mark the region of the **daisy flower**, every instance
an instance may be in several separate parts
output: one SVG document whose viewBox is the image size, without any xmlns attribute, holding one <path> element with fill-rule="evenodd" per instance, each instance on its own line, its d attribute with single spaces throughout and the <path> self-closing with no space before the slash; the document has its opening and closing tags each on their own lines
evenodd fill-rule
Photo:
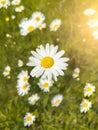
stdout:
<svg viewBox="0 0 98 130">
<path fill-rule="evenodd" d="M 90 8 L 86 9 L 83 13 L 88 16 L 90 16 L 95 15 L 93 14 L 97 11 L 93 10 L 95 9 Z"/>
<path fill-rule="evenodd" d="M 84 112 L 85 113 L 92 107 L 92 103 L 88 100 L 87 99 L 83 99 L 83 100 L 80 105 L 80 112 L 83 113 Z"/>
<path fill-rule="evenodd" d="M 17 6 L 15 5 L 19 5 L 21 2 L 21 0 L 13 0 L 11 4 Z"/>
<path fill-rule="evenodd" d="M 19 25 L 20 29 L 20 34 L 24 36 L 25 36 L 29 33 L 35 30 L 37 26 L 35 21 L 31 19 L 27 20 L 27 18 L 26 18 L 22 20 Z"/>
<path fill-rule="evenodd" d="M 30 113 L 26 113 L 26 114 L 24 118 L 24 126 L 28 126 L 28 127 L 33 124 L 33 123 L 36 119 L 35 115 L 34 115 Z"/>
<path fill-rule="evenodd" d="M 62 101 L 63 99 L 63 95 L 59 94 L 55 96 L 54 97 L 51 102 L 53 108 L 54 107 L 58 107 Z"/>
<path fill-rule="evenodd" d="M 95 91 L 95 86 L 91 85 L 93 84 L 87 83 L 84 88 L 84 94 L 85 98 L 86 96 L 90 97 Z"/>
<path fill-rule="evenodd" d="M 10 4 L 10 1 L 8 0 L 0 0 L 0 8 L 5 7 L 3 8 L 7 8 Z"/>
<path fill-rule="evenodd" d="M 48 79 L 40 79 L 39 83 L 38 84 L 39 87 L 45 92 L 49 92 L 50 91 L 50 87 L 53 85 L 53 81 Z"/>
<path fill-rule="evenodd" d="M 18 74 L 17 79 L 18 77 L 18 83 L 27 83 L 29 78 L 28 71 L 26 70 L 27 71 L 22 71 Z"/>
<path fill-rule="evenodd" d="M 38 29 L 43 30 L 41 29 L 46 28 L 46 23 L 39 23 L 37 26 Z"/>
<path fill-rule="evenodd" d="M 21 5 L 15 8 L 16 13 L 17 12 L 22 12 L 24 10 L 24 6 Z"/>
<path fill-rule="evenodd" d="M 38 94 L 33 94 L 32 96 L 28 98 L 28 100 L 29 104 L 35 105 L 34 104 L 39 100 L 40 96 L 39 98 Z"/>
<path fill-rule="evenodd" d="M 38 11 L 36 12 L 34 12 L 31 17 L 34 21 L 35 19 L 35 21 L 37 24 L 42 23 L 45 19 L 45 18 L 44 14 Z"/>
<path fill-rule="evenodd" d="M 73 78 L 75 78 L 79 77 L 80 69 L 79 68 L 75 68 L 73 74 L 72 73 Z"/>
<path fill-rule="evenodd" d="M 22 67 L 23 66 L 23 62 L 20 58 L 18 61 L 18 67 Z"/>
<path fill-rule="evenodd" d="M 28 95 L 28 91 L 30 90 L 30 84 L 28 83 L 18 83 L 18 85 L 16 86 L 18 94 L 22 96 L 26 95 L 27 93 Z"/>
<path fill-rule="evenodd" d="M 87 24 L 88 24 L 90 28 L 98 27 L 98 20 L 89 20 Z"/>
<path fill-rule="evenodd" d="M 95 40 L 98 39 L 98 30 L 96 30 L 91 34 L 93 35 Z"/>
<path fill-rule="evenodd" d="M 60 75 L 63 76 L 64 74 L 63 70 L 66 70 L 68 65 L 66 62 L 69 61 L 69 58 L 65 57 L 62 57 L 64 53 L 64 51 L 62 50 L 58 52 L 57 53 L 58 47 L 59 46 L 49 45 L 47 42 L 46 47 L 45 47 L 42 45 L 38 46 L 40 47 L 35 50 L 37 51 L 31 51 L 32 55 L 29 59 L 29 63 L 28 61 L 27 66 L 32 66 L 34 67 L 31 71 L 30 75 L 33 77 L 40 77 L 44 79 L 45 78 L 52 79 L 53 77 L 56 81 L 58 79 L 56 78 Z"/>
<path fill-rule="evenodd" d="M 7 76 L 10 75 L 11 67 L 10 66 L 6 66 L 4 69 L 4 70 L 3 74 L 5 78 Z"/>
<path fill-rule="evenodd" d="M 49 27 L 50 27 L 50 31 L 57 31 L 61 24 L 61 20 L 60 19 L 56 19 L 54 20 L 53 20 Z"/>
</svg>

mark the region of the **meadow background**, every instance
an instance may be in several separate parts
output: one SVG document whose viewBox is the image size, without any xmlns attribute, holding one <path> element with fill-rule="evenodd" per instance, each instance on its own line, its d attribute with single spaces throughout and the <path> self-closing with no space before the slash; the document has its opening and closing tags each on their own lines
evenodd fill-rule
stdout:
<svg viewBox="0 0 98 130">
<path fill-rule="evenodd" d="M 25 9 L 23 12 L 19 13 L 15 12 L 13 6 L 9 6 L 7 9 L 1 8 L 0 11 L 0 130 L 98 130 L 98 69 L 98 40 L 94 40 L 92 35 L 92 31 L 87 25 L 87 21 L 91 18 L 84 15 L 83 11 L 88 8 L 92 8 L 96 10 L 96 18 L 98 18 L 98 1 L 88 0 L 31 0 L 25 1 L 27 0 L 22 0 L 21 4 L 24 5 Z M 37 85 L 38 79 L 30 78 L 31 89 L 28 95 L 22 97 L 17 94 L 16 83 L 17 85 L 17 77 L 18 73 L 22 70 L 27 70 L 30 72 L 30 68 L 26 66 L 31 50 L 35 50 L 40 44 L 45 45 L 47 42 L 51 44 L 58 45 L 60 50 L 61 49 L 65 50 L 65 56 L 69 57 L 70 59 L 68 68 L 65 72 L 64 77 L 59 77 L 58 81 L 54 85 L 51 89 L 49 93 L 45 93 L 39 89 Z M 25 17 L 31 17 L 31 14 L 36 11 L 41 11 L 45 15 L 46 19 L 47 28 L 42 30 L 36 30 L 26 36 L 21 36 L 19 26 L 20 21 Z M 93 104 L 92 108 L 86 113 L 80 113 L 80 103 L 84 97 L 83 92 L 84 85 L 89 82 L 96 86 L 96 92 L 89 98 Z M 24 127 L 23 120 L 26 112 L 31 111 L 36 115 L 37 119 L 31 127 Z M 55 108 L 51 107 L 51 102 L 52 96 L 59 93 L 63 94 L 64 98 L 62 102 L 59 107 Z M 60 18 L 62 20 L 62 24 L 58 31 L 54 32 L 50 32 L 48 25 L 56 18 Z M 41 98 L 37 104 L 33 106 L 28 104 L 27 100 L 28 96 L 36 92 L 39 94 Z M 6 65 L 11 66 L 11 79 L 5 78 L 2 74 Z M 74 80 L 72 76 L 73 70 L 77 67 L 79 67 L 81 71 L 80 76 L 79 75 L 80 80 Z M 20 58 L 24 62 L 24 66 L 19 68 L 17 63 Z M 8 19 L 10 20 L 6 22 L 6 17 L 10 17 L 13 15 L 17 16 L 15 20 Z M 6 35 L 8 32 L 13 38 L 7 38 Z"/>
</svg>

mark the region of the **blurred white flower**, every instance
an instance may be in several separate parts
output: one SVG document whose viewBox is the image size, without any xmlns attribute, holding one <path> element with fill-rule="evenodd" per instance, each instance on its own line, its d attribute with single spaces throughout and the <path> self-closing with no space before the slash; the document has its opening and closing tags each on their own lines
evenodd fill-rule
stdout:
<svg viewBox="0 0 98 130">
<path fill-rule="evenodd" d="M 65 62 L 69 61 L 69 58 L 65 57 L 62 57 L 64 54 L 65 53 L 64 50 L 62 50 L 58 52 L 57 53 L 58 47 L 59 46 L 49 45 L 47 42 L 46 47 L 45 47 L 42 45 L 38 46 L 40 47 L 35 50 L 37 51 L 31 51 L 32 55 L 29 59 L 29 63 L 28 61 L 27 66 L 34 66 L 34 67 L 31 72 L 32 73 L 30 73 L 32 77 L 40 77 L 44 79 L 45 78 L 52 79 L 53 77 L 56 81 L 58 79 L 56 78 L 60 75 L 63 76 L 64 74 L 64 72 L 63 71 L 67 69 L 68 64 Z"/>
<path fill-rule="evenodd" d="M 95 86 L 91 85 L 93 84 L 87 83 L 84 88 L 84 94 L 85 98 L 86 96 L 90 97 L 95 91 Z"/>
<path fill-rule="evenodd" d="M 30 85 L 27 81 L 27 83 L 18 83 L 16 87 L 17 89 L 18 94 L 22 96 L 26 95 L 27 94 L 28 94 L 29 89 L 30 91 Z"/>
<path fill-rule="evenodd" d="M 23 62 L 20 58 L 18 61 L 18 67 L 22 67 L 23 66 Z"/>
<path fill-rule="evenodd" d="M 18 81 L 16 82 L 21 83 L 27 83 L 29 78 L 28 71 L 21 71 L 18 75 L 18 77 L 17 75 Z"/>
<path fill-rule="evenodd" d="M 63 99 L 63 95 L 59 94 L 55 96 L 54 97 L 51 102 L 53 108 L 54 107 L 58 107 L 61 103 Z"/>
<path fill-rule="evenodd" d="M 34 104 L 41 98 L 37 95 L 39 94 L 33 94 L 32 96 L 28 98 L 28 100 L 29 104 L 35 105 Z"/>
<path fill-rule="evenodd" d="M 43 30 L 41 29 L 46 28 L 46 23 L 39 23 L 37 26 L 38 29 Z"/>
<path fill-rule="evenodd" d="M 89 20 L 87 24 L 88 24 L 90 28 L 98 27 L 98 20 L 96 20 L 92 19 L 94 20 Z"/>
<path fill-rule="evenodd" d="M 89 8 L 87 9 L 83 12 L 83 13 L 88 16 L 90 16 L 94 15 L 96 11 L 94 9 L 90 8 Z"/>
<path fill-rule="evenodd" d="M 10 74 L 9 76 L 7 76 L 8 79 L 12 79 L 11 78 Z"/>
<path fill-rule="evenodd" d="M 85 114 L 88 110 L 89 112 L 89 110 L 92 106 L 92 104 L 89 100 L 85 99 L 84 98 L 80 105 L 80 112 L 83 113 L 84 112 Z"/>
<path fill-rule="evenodd" d="M 29 33 L 33 31 L 37 28 L 37 25 L 35 21 L 31 19 L 27 20 L 29 19 L 26 18 L 22 20 L 19 25 L 20 29 L 20 34 L 24 36 L 25 36 Z"/>
<path fill-rule="evenodd" d="M 26 114 L 24 118 L 24 126 L 29 126 L 33 124 L 33 123 L 36 119 L 35 115 L 34 115 L 30 113 L 26 113 Z"/>
<path fill-rule="evenodd" d="M 60 19 L 56 19 L 54 20 L 53 20 L 49 27 L 50 27 L 50 31 L 57 31 L 61 24 L 61 20 Z"/>
<path fill-rule="evenodd" d="M 95 40 L 98 39 L 98 30 L 96 30 L 91 34 L 93 35 Z"/>
<path fill-rule="evenodd" d="M 38 84 L 39 87 L 45 92 L 49 92 L 50 91 L 50 87 L 53 85 L 53 81 L 48 79 L 40 79 L 39 83 Z"/>
<path fill-rule="evenodd" d="M 0 8 L 5 7 L 3 8 L 7 8 L 10 4 L 10 1 L 8 0 L 0 0 Z"/>
<path fill-rule="evenodd" d="M 11 4 L 17 6 L 15 5 L 19 5 L 21 2 L 21 0 L 13 0 Z"/>
<path fill-rule="evenodd" d="M 10 66 L 6 66 L 4 69 L 3 74 L 5 78 L 7 76 L 10 75 L 11 67 Z"/>
<path fill-rule="evenodd" d="M 31 17 L 34 21 L 35 19 L 35 21 L 37 24 L 42 23 L 45 19 L 45 17 L 43 13 L 38 11 L 36 12 L 34 12 Z"/>
<path fill-rule="evenodd" d="M 6 36 L 8 38 L 12 38 L 12 36 L 11 35 L 7 33 Z"/>
<path fill-rule="evenodd" d="M 79 68 L 75 68 L 73 74 L 72 73 L 73 78 L 75 78 L 79 77 L 80 71 L 80 69 Z"/>
<path fill-rule="evenodd" d="M 21 5 L 15 8 L 16 13 L 17 12 L 22 12 L 24 10 L 24 6 L 22 5 Z"/>
<path fill-rule="evenodd" d="M 13 20 L 17 17 L 14 15 L 12 15 L 11 18 Z"/>
</svg>

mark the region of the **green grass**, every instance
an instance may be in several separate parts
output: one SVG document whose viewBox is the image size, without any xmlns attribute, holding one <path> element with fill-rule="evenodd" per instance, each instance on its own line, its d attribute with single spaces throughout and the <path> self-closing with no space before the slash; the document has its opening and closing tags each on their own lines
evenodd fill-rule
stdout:
<svg viewBox="0 0 98 130">
<path fill-rule="evenodd" d="M 25 6 L 25 10 L 21 13 L 16 13 L 14 10 L 15 7 L 8 7 L 8 9 L 1 8 L 0 11 L 0 130 L 97 130 L 98 128 L 98 83 L 98 70 L 97 72 L 98 66 L 98 40 L 95 41 L 91 34 L 92 32 L 88 27 L 86 23 L 90 19 L 82 14 L 85 9 L 90 7 L 96 9 L 98 15 L 98 1 L 88 0 L 31 0 L 25 1 L 27 0 L 22 0 L 22 4 Z M 17 77 L 18 73 L 22 70 L 26 70 L 26 69 L 30 72 L 30 68 L 26 66 L 26 64 L 30 55 L 30 51 L 35 49 L 41 44 L 45 45 L 47 42 L 51 44 L 58 45 L 60 49 L 65 49 L 65 56 L 68 56 L 70 58 L 69 65 L 64 77 L 59 77 L 58 81 L 54 85 L 51 89 L 49 93 L 45 93 L 39 89 L 37 85 L 38 79 L 34 78 L 30 78 L 30 83 L 32 87 L 28 95 L 22 97 L 17 94 L 16 86 L 17 82 Z M 39 11 L 43 12 L 46 18 L 45 22 L 46 22 L 48 28 L 41 30 L 43 31 L 36 30 L 24 37 L 20 35 L 20 30 L 18 26 L 22 18 L 26 17 L 30 18 L 33 11 Z M 83 98 L 83 88 L 88 81 L 96 86 L 96 92 L 88 99 L 93 102 L 93 107 L 85 114 L 80 114 L 80 104 Z M 34 124 L 30 127 L 24 127 L 23 120 L 26 112 L 28 111 L 35 114 L 37 118 Z M 54 95 L 59 93 L 63 94 L 64 98 L 63 102 L 61 104 L 58 108 L 51 108 L 51 100 Z M 62 20 L 62 24 L 57 32 L 50 32 L 48 27 L 52 20 L 56 18 L 60 18 Z M 41 98 L 39 102 L 34 106 L 28 105 L 27 98 L 34 93 L 38 93 Z M 6 78 L 2 75 L 5 65 L 11 65 L 11 79 Z M 72 77 L 73 69 L 78 66 L 81 70 L 80 77 L 79 81 L 73 79 Z M 24 65 L 21 69 L 17 65 L 18 59 L 23 59 Z M 11 15 L 15 15 L 17 19 L 7 22 L 5 20 L 6 17 L 11 17 Z M 7 33 L 11 34 L 13 38 L 7 38 L 6 35 Z M 83 42 L 84 37 L 86 40 L 86 42 Z M 58 38 L 61 40 L 57 41 L 57 39 Z"/>
</svg>

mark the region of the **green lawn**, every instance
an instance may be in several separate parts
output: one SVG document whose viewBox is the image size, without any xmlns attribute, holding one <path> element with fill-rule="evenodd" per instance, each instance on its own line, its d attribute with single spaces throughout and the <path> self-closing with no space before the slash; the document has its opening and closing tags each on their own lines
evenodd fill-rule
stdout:
<svg viewBox="0 0 98 130">
<path fill-rule="evenodd" d="M 10 6 L 6 9 L 4 8 L 0 8 L 0 130 L 97 130 L 98 128 L 98 67 L 98 38 L 96 41 L 92 35 L 94 29 L 88 28 L 87 21 L 94 18 L 97 19 L 98 17 L 98 1 L 88 0 L 27 0 L 22 0 L 21 5 L 24 5 L 25 8 L 23 12 L 19 13 L 15 12 L 15 6 Z M 47 42 L 48 43 L 60 46 L 59 47 L 59 50 L 63 49 L 66 53 L 63 55 L 70 58 L 68 69 L 65 72 L 65 76 L 59 76 L 58 81 L 54 83 L 53 87 L 50 90 L 50 92 L 45 93 L 37 86 L 38 78 L 30 77 L 29 83 L 31 84 L 31 89 L 27 95 L 23 96 L 19 96 L 16 89 L 17 81 L 17 75 L 23 70 L 28 70 L 29 74 L 32 68 L 26 65 L 30 56 L 30 51 L 35 49 L 41 44 L 45 46 Z M 40 11 L 45 15 L 45 22 L 47 26 L 45 29 L 41 30 L 37 29 L 25 36 L 20 35 L 20 31 L 19 24 L 22 19 L 26 17 L 30 18 L 33 12 Z M 83 98 L 84 100 L 83 90 L 84 86 L 88 82 L 96 86 L 96 91 L 91 97 L 87 97 L 92 103 L 92 108 L 86 113 L 80 113 L 80 104 Z M 24 127 L 24 117 L 26 112 L 30 112 L 36 115 L 36 121 L 29 127 Z M 65 97 L 59 107 L 51 107 L 51 100 L 53 96 L 60 93 Z M 49 27 L 50 23 L 56 18 L 61 19 L 62 23 L 59 29 L 55 32 L 50 32 Z M 40 99 L 38 103 L 33 106 L 29 104 L 27 100 L 30 95 L 35 94 L 33 93 L 37 93 L 40 95 Z M 96 10 L 96 15 L 88 17 L 84 15 L 83 11 L 88 8 L 92 8 Z M 81 71 L 80 73 L 79 80 L 73 79 L 72 75 L 73 71 L 76 67 L 79 67 Z M 10 78 L 4 77 L 3 74 L 4 69 L 8 64 L 11 68 Z M 20 58 L 24 63 L 23 67 L 18 67 L 17 63 Z M 16 16 L 15 20 L 11 19 L 12 14 Z M 6 34 L 11 34 L 12 38 L 6 37 Z M 10 17 L 9 21 L 5 21 L 7 17 Z"/>
</svg>

